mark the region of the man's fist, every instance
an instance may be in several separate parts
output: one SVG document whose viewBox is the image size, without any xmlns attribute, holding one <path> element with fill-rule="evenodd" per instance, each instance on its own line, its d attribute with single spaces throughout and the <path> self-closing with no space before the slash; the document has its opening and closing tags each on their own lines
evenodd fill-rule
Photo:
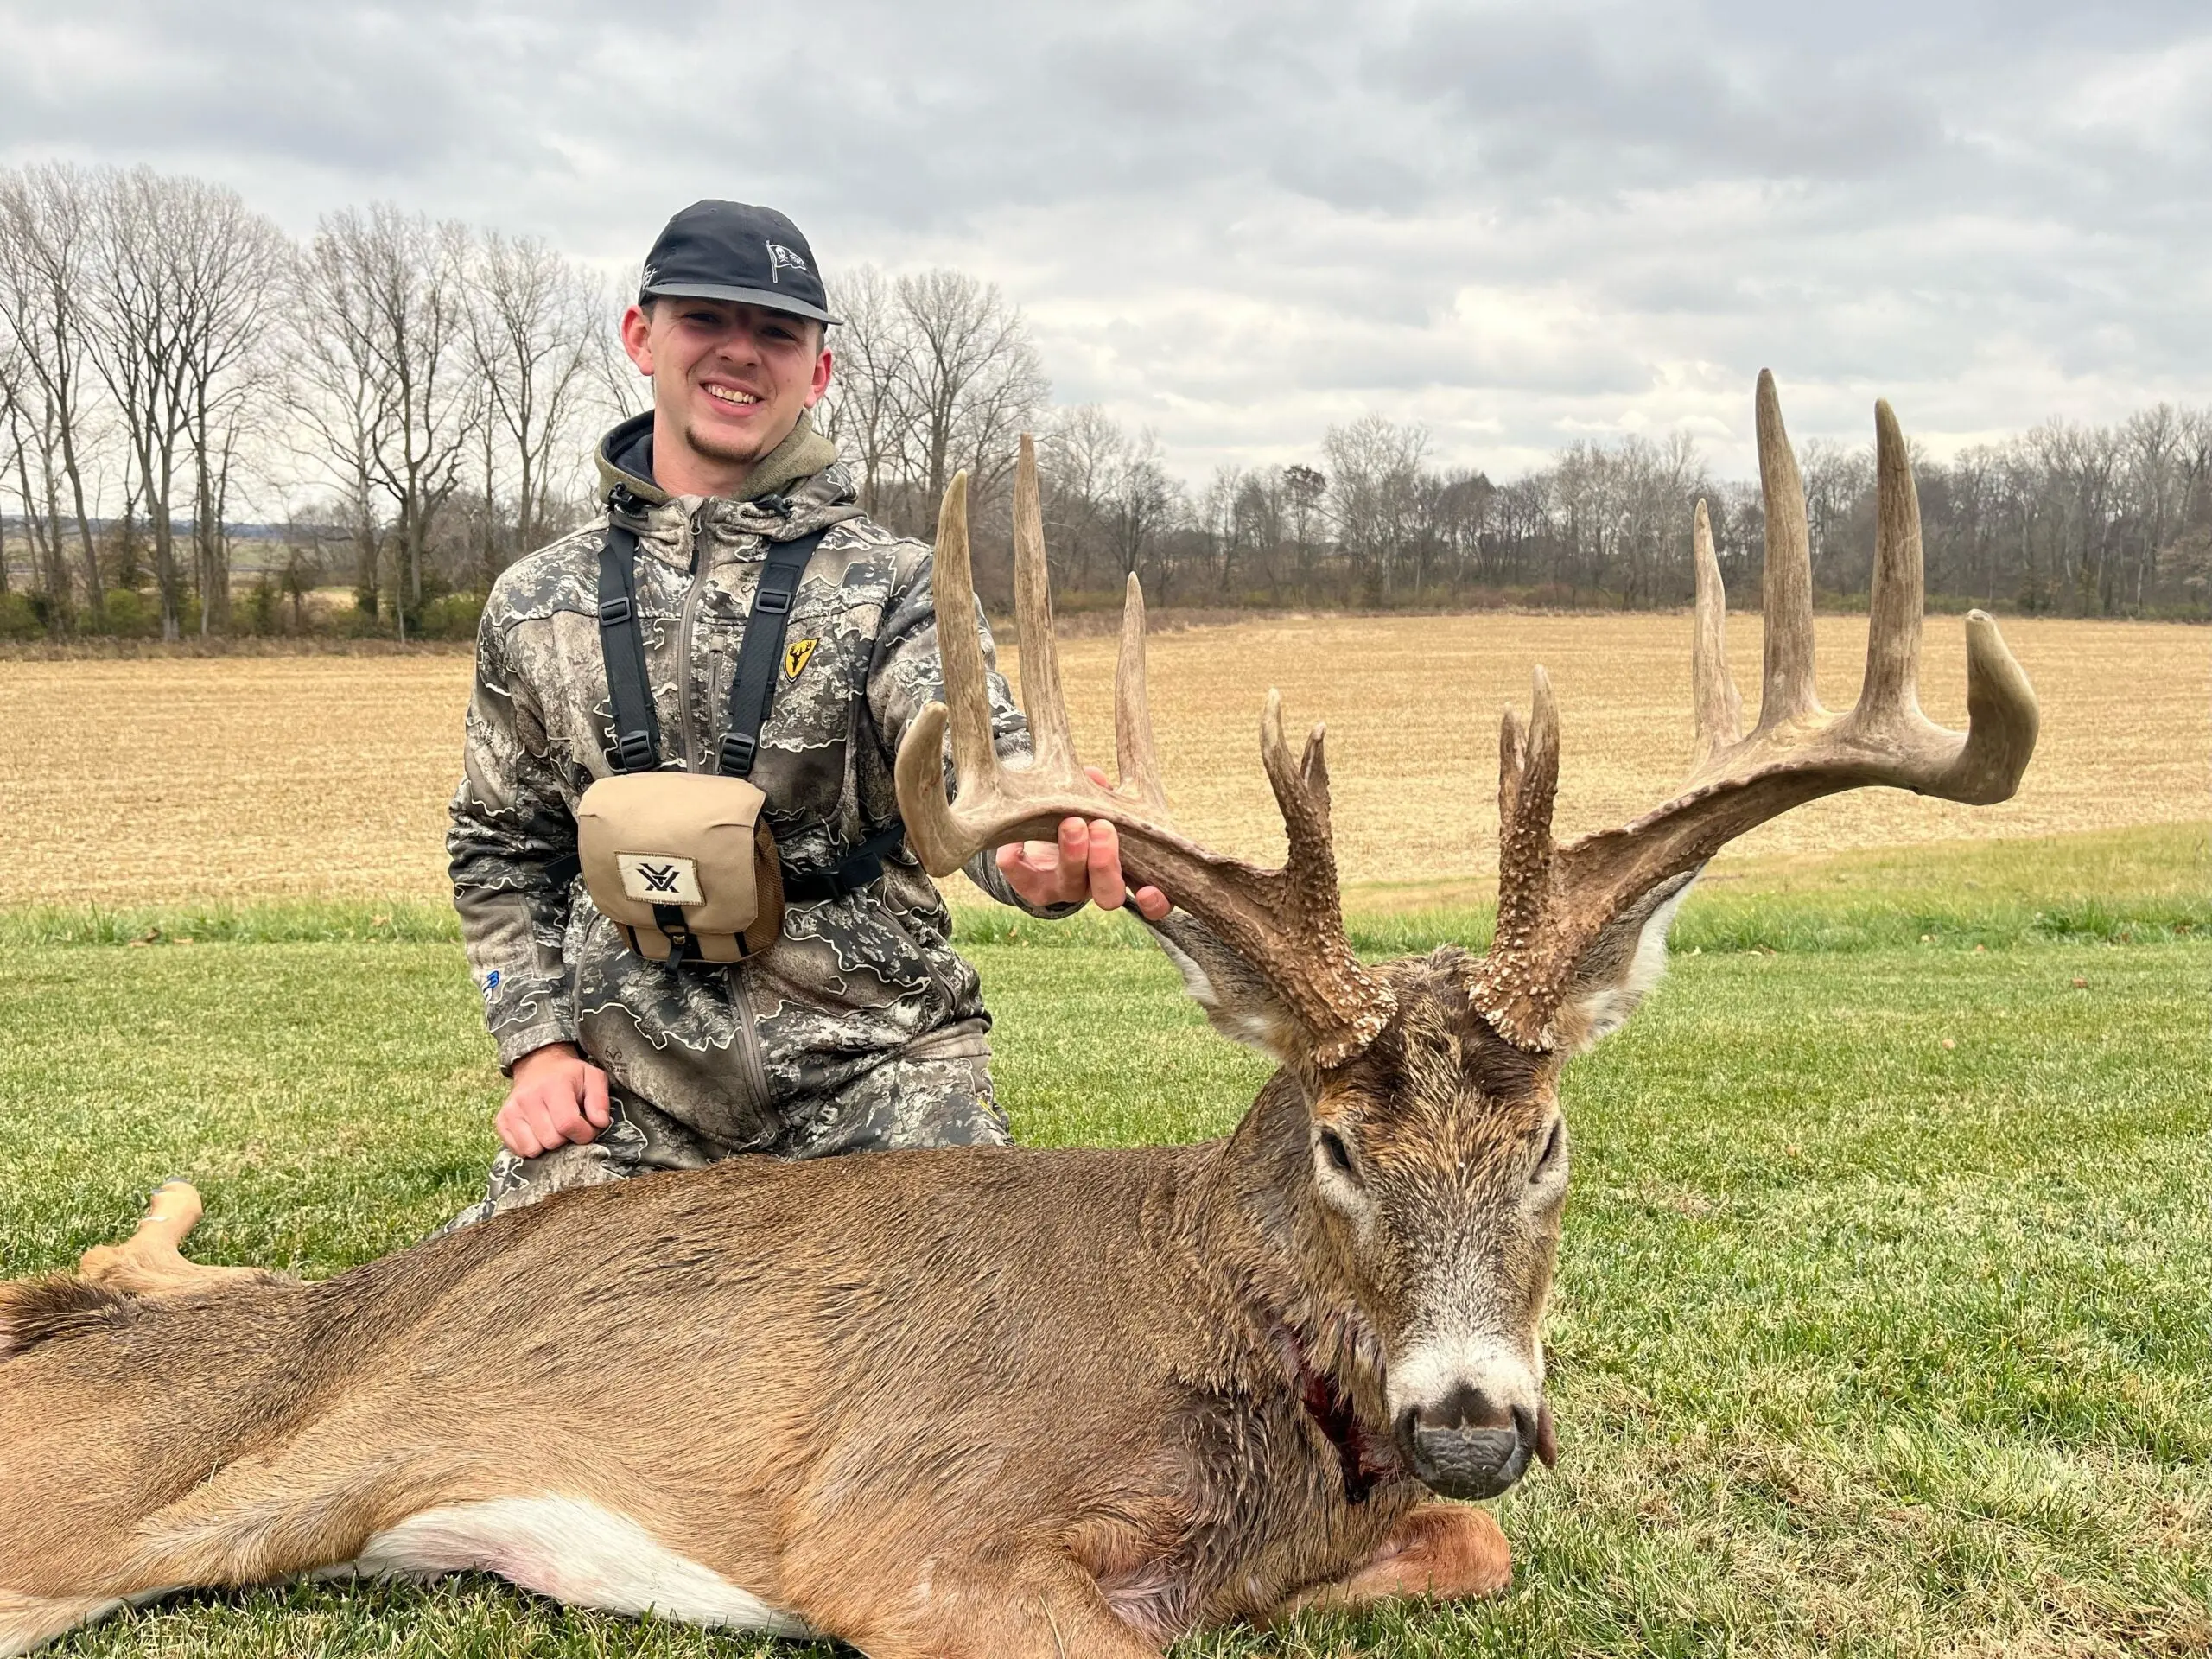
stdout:
<svg viewBox="0 0 2212 1659">
<path fill-rule="evenodd" d="M 512 1067 L 511 1093 L 493 1121 L 500 1141 L 518 1157 L 535 1157 L 564 1144 L 589 1143 L 610 1122 L 607 1073 L 584 1059 L 573 1044 L 557 1042 L 524 1055 Z"/>
</svg>

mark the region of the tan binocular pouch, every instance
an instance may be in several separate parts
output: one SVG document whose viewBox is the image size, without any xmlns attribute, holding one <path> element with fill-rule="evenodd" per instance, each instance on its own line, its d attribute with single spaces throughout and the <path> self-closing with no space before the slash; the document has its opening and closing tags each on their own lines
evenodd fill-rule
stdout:
<svg viewBox="0 0 2212 1659">
<path fill-rule="evenodd" d="M 731 776 L 652 770 L 601 778 L 588 787 L 576 809 L 578 855 L 586 887 L 597 907 L 622 929 L 632 950 L 656 961 L 688 957 L 713 963 L 733 963 L 766 950 L 779 935 L 785 907 L 781 873 L 772 834 L 761 817 L 766 797 L 753 783 Z"/>
</svg>

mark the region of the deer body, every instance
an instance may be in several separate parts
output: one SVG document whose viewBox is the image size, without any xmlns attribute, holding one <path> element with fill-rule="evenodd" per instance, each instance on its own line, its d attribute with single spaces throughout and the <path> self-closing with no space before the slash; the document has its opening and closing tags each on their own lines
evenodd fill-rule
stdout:
<svg viewBox="0 0 2212 1659">
<path fill-rule="evenodd" d="M 321 1572 L 488 1569 L 566 1600 L 847 1639 L 879 1659 L 1136 1659 L 1183 1630 L 1328 1599 L 1488 1593 L 1509 1575 L 1504 1540 L 1483 1510 L 1418 1497 L 1492 1497 L 1553 1452 L 1541 1332 L 1568 1181 L 1560 1068 L 1624 1020 L 1664 965 L 1666 927 L 1702 863 L 1732 837 L 1810 798 L 1874 783 L 1985 804 L 2012 792 L 2036 741 L 2034 695 L 1986 616 L 1968 615 L 1968 732 L 1941 731 L 1918 713 L 1916 684 L 1922 574 L 1916 507 L 1904 442 L 1886 405 L 1877 406 L 1878 528 L 1866 684 L 1853 709 L 1831 718 L 1814 696 L 1806 515 L 1770 377 L 1756 404 L 1767 495 L 1766 655 L 1759 722 L 1747 735 L 1725 658 L 1725 600 L 1702 503 L 1694 519 L 1694 772 L 1683 793 L 1618 830 L 1554 842 L 1560 726 L 1541 668 L 1527 721 L 1509 711 L 1501 734 L 1499 922 L 1488 950 L 1363 965 L 1343 931 L 1320 728 L 1294 758 L 1271 693 L 1261 750 L 1287 831 L 1285 868 L 1261 870 L 1192 843 L 1169 820 L 1143 698 L 1142 603 L 1132 581 L 1117 685 L 1118 787 L 1076 761 L 1058 691 L 1034 458 L 1025 438 L 1014 494 L 1016 582 L 1034 764 L 1007 770 L 992 745 L 966 538 L 964 474 L 947 493 L 933 581 L 947 696 L 912 721 L 896 762 L 909 840 L 935 874 L 1077 814 L 1115 824 L 1129 874 L 1180 907 L 1153 931 L 1217 1028 L 1273 1056 L 1280 1067 L 1231 1137 L 1201 1147 L 1124 1152 L 907 1152 L 789 1166 L 753 1160 L 561 1195 L 314 1286 L 186 1263 L 175 1248 L 199 1212 L 188 1189 L 165 1189 L 132 1244 L 87 1254 L 83 1277 L 0 1287 L 0 1654 L 15 1653 L 102 1611 L 176 1586 L 240 1585 Z"/>
<path fill-rule="evenodd" d="M 0 1361 L 0 1444 L 32 1450 L 0 1472 L 0 1653 L 54 1633 L 29 1621 L 80 1618 L 178 1586 L 244 1585 L 334 1570 L 492 1570 L 566 1599 L 778 1630 L 845 1635 L 872 1654 L 971 1650 L 922 1645 L 995 1601 L 1046 1624 L 1095 1617 L 1134 1653 L 1196 1625 L 1253 1617 L 1357 1570 L 1421 1492 L 1402 1469 L 1350 1502 L 1341 1454 L 1303 1403 L 1281 1344 L 1287 1325 L 1377 1421 L 1380 1379 L 1320 1313 L 1342 1296 L 1299 1268 L 1294 1210 L 1263 1206 L 1306 1157 L 1302 1103 L 1279 1080 L 1235 1137 L 1205 1146 L 1111 1152 L 946 1151 L 785 1165 L 756 1159 L 569 1194 L 312 1285 L 264 1276 L 138 1300 L 85 1287 L 47 1336 L 22 1287 L 0 1313 L 21 1351 Z"/>
</svg>

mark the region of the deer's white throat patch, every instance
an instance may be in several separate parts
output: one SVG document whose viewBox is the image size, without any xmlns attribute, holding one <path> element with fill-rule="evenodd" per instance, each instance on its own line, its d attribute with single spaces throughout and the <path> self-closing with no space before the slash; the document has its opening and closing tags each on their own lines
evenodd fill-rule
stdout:
<svg viewBox="0 0 2212 1659">
<path fill-rule="evenodd" d="M 372 1537 L 354 1562 L 332 1570 L 332 1576 L 347 1573 L 424 1577 L 460 1571 L 484 1571 L 567 1604 L 636 1615 L 648 1612 L 690 1623 L 802 1637 L 815 1634 L 804 1622 L 662 1545 L 632 1518 L 584 1499 L 549 1494 L 453 1505 L 425 1511 Z"/>
</svg>

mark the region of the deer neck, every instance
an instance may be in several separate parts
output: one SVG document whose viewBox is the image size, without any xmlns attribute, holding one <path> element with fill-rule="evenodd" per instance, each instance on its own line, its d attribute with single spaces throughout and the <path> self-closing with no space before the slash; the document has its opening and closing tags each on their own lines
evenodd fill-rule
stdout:
<svg viewBox="0 0 2212 1659">
<path fill-rule="evenodd" d="M 1400 1472 L 1385 1409 L 1383 1351 L 1359 1304 L 1357 1288 L 1330 1237 L 1313 1177 L 1309 1106 L 1300 1079 L 1287 1070 L 1270 1080 L 1232 1135 L 1222 1143 L 1198 1194 L 1202 1256 L 1244 1317 L 1234 1322 L 1249 1334 L 1257 1370 L 1280 1374 L 1286 1394 L 1295 1399 L 1339 1452 L 1347 1499 L 1357 1503 L 1376 1481 Z"/>
</svg>

